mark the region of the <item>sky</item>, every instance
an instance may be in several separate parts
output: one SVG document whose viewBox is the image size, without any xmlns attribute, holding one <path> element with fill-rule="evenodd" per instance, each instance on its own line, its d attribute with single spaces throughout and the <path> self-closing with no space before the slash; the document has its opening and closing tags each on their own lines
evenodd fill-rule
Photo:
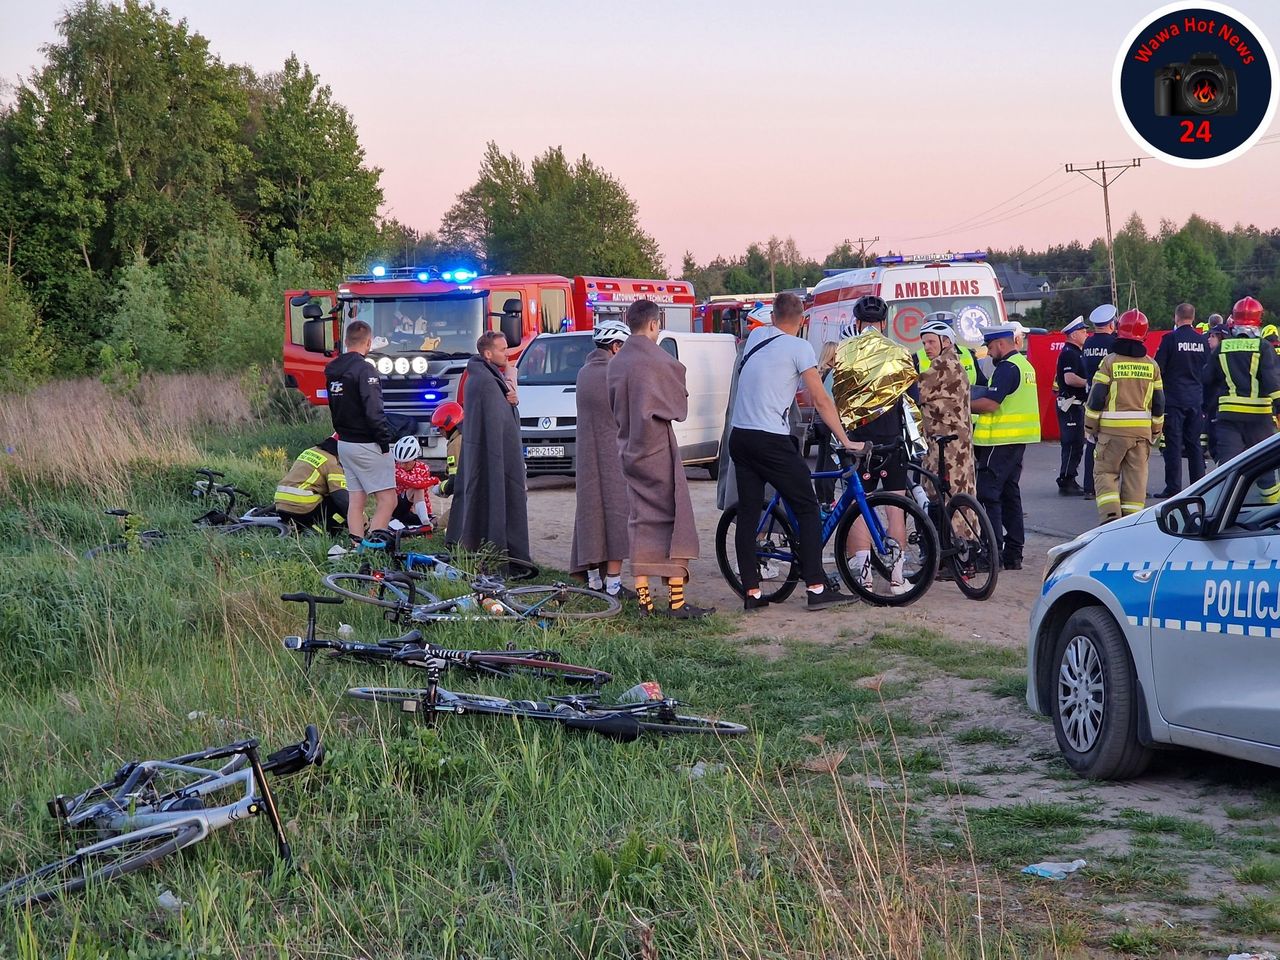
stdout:
<svg viewBox="0 0 1280 960">
<path fill-rule="evenodd" d="M 881 237 L 875 248 L 919 253 L 1088 241 L 1104 232 L 1102 191 L 1062 166 L 1144 156 L 1117 118 L 1110 89 L 1114 59 L 1127 33 L 1160 4 L 1150 0 L 1080 0 L 1067 4 L 917 0 L 913 3 L 727 0 L 474 2 L 450 4 L 401 0 L 170 0 L 163 6 L 205 35 L 220 58 L 270 73 L 293 51 L 312 66 L 354 117 L 369 162 L 383 168 L 384 213 L 419 229 L 434 229 L 456 195 L 473 183 L 487 140 L 526 159 L 559 144 L 571 158 L 585 154 L 624 183 L 673 270 L 688 250 L 700 261 L 741 253 L 749 242 L 791 235 L 804 255 L 821 258 L 844 238 Z M 1153 230 L 1164 217 L 1181 223 L 1192 211 L 1222 223 L 1280 227 L 1280 145 L 1277 140 L 1221 167 L 1191 172 L 1148 158 L 1110 191 L 1114 230 L 1135 210 Z M 62 0 L 0 0 L 0 79 L 18 81 L 41 62 L 40 45 L 54 41 Z M 1274 43 L 1280 42 L 1280 3 L 1243 0 L 1238 6 Z"/>
</svg>

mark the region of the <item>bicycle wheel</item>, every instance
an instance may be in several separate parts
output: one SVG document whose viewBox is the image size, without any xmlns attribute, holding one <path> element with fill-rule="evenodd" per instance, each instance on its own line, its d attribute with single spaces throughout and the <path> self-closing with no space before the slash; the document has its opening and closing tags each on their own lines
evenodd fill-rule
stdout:
<svg viewBox="0 0 1280 960">
<path fill-rule="evenodd" d="M 103 882 L 138 870 L 194 842 L 201 833 L 199 824 L 186 822 L 127 833 L 84 849 L 62 860 L 48 864 L 0 887 L 0 901 L 11 907 L 19 907 L 49 902 L 67 894 L 80 892 L 89 884 Z"/>
<path fill-rule="evenodd" d="M 798 541 L 783 509 L 778 505 L 765 517 L 757 538 L 757 561 L 760 567 L 761 587 L 761 599 L 771 602 L 782 602 L 790 596 L 800 581 Z M 724 510 L 717 526 L 715 543 L 718 566 L 727 584 L 741 597 L 745 594 L 740 577 L 735 544 L 738 510 L 736 505 Z"/>
<path fill-rule="evenodd" d="M 410 598 L 410 589 L 406 583 L 397 581 L 392 577 L 375 574 L 339 572 L 326 575 L 322 580 L 323 585 L 338 595 L 361 602 L 374 604 L 389 609 L 397 610 L 410 606 L 414 603 L 427 604 L 440 602 L 438 597 L 415 586 L 413 590 L 413 599 Z"/>
<path fill-rule="evenodd" d="M 918 600 L 931 586 L 936 576 L 940 551 L 937 532 L 923 510 L 912 500 L 899 495 L 876 491 L 866 496 L 868 509 L 876 515 L 885 534 L 883 539 L 884 551 L 877 551 L 872 543 L 868 562 L 862 569 L 854 570 L 851 534 L 855 523 L 861 519 L 859 511 L 853 508 L 845 513 L 835 533 L 835 561 L 842 579 L 851 591 L 868 603 L 881 606 L 906 606 Z M 893 510 L 901 510 L 905 517 L 906 539 L 901 544 L 890 535 L 890 517 Z"/>
<path fill-rule="evenodd" d="M 748 727 L 736 723 L 690 715 L 670 714 L 662 717 L 661 711 L 654 711 L 652 715 L 648 714 L 636 715 L 641 731 L 661 735 L 695 735 L 721 737 L 739 736 L 748 733 Z"/>
<path fill-rule="evenodd" d="M 952 496 L 946 503 L 943 522 L 950 525 L 949 536 L 956 552 L 947 559 L 959 589 L 967 598 L 980 601 L 988 599 L 993 593 L 997 583 L 1000 564 L 998 560 L 999 554 L 994 528 L 985 510 L 972 495 L 961 493 Z"/>
<path fill-rule="evenodd" d="M 533 617 L 552 619 L 585 620 L 610 618 L 618 614 L 622 609 L 620 600 L 606 593 L 588 588 L 559 584 L 511 588 L 500 591 L 494 595 L 522 614 Z"/>
<path fill-rule="evenodd" d="M 240 535 L 266 539 L 281 539 L 289 537 L 292 531 L 282 523 L 235 522 L 222 526 L 211 528 L 219 534 L 227 536 Z"/>
<path fill-rule="evenodd" d="M 91 560 L 109 554 L 120 554 L 127 553 L 132 545 L 129 541 L 117 541 L 88 549 L 83 555 L 84 559 Z M 141 549 L 149 548 L 164 543 L 167 538 L 167 534 L 159 530 L 148 530 L 140 532 L 137 543 Z"/>
</svg>

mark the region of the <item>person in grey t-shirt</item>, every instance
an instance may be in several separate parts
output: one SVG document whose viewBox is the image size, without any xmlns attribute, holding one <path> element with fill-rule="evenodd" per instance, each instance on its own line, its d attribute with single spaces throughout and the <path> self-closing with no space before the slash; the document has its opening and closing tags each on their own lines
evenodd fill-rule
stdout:
<svg viewBox="0 0 1280 960">
<path fill-rule="evenodd" d="M 798 387 L 803 384 L 812 399 L 814 410 L 845 449 L 859 449 L 846 435 L 831 397 L 825 392 L 817 373 L 817 361 L 812 345 L 797 336 L 803 321 L 803 304 L 795 294 L 782 293 L 774 301 L 773 326 L 760 327 L 747 338 L 738 367 L 736 398 L 731 418 L 730 451 L 737 481 L 738 503 L 735 544 L 744 595 L 744 610 L 757 610 L 768 603 L 760 597 L 760 571 L 756 556 L 756 533 L 763 510 L 765 484 L 773 484 L 797 518 L 801 572 L 808 586 L 807 604 L 810 611 L 849 602 L 853 599 L 828 586 L 823 564 L 820 513 L 809 470 L 790 432 L 788 415 Z"/>
</svg>

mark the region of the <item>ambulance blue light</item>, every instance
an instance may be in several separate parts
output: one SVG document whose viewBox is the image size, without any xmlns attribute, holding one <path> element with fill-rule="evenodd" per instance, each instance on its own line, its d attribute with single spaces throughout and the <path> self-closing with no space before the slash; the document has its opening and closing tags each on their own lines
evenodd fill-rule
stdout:
<svg viewBox="0 0 1280 960">
<path fill-rule="evenodd" d="M 418 281 L 423 283 L 428 282 L 429 278 L 429 273 L 426 271 L 420 271 L 417 275 Z"/>
<path fill-rule="evenodd" d="M 371 272 L 374 277 L 381 278 L 385 276 L 386 272 L 386 266 L 379 264 L 373 267 Z"/>
<path fill-rule="evenodd" d="M 465 269 L 457 269 L 453 271 L 454 280 L 458 282 L 465 282 L 474 279 L 478 276 L 474 271 L 470 271 Z"/>
<path fill-rule="evenodd" d="M 454 273 L 447 271 L 441 274 L 441 279 L 447 282 L 451 282 L 454 278 Z"/>
</svg>

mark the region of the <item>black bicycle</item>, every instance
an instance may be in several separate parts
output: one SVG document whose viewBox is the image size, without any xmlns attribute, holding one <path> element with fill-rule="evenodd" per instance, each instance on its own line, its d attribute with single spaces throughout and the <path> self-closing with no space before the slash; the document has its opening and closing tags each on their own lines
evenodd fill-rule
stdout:
<svg viewBox="0 0 1280 960">
<path fill-rule="evenodd" d="M 606 671 L 564 662 L 559 652 L 552 650 L 517 650 L 513 648 L 497 651 L 449 649 L 425 641 L 420 630 L 412 629 L 398 637 L 367 643 L 317 638 L 317 604 L 343 604 L 343 598 L 294 593 L 282 595 L 281 599 L 288 602 L 305 603 L 308 608 L 306 636 L 290 636 L 283 638 L 284 648 L 304 654 L 304 665 L 308 670 L 316 653 L 327 653 L 326 659 L 347 659 L 369 663 L 396 663 L 415 668 L 425 668 L 430 661 L 439 660 L 452 667 L 482 675 L 502 677 L 527 676 L 561 682 L 587 684 L 597 687 L 611 681 L 612 675 Z"/>
<path fill-rule="evenodd" d="M 932 489 L 928 509 L 930 519 L 938 534 L 940 547 L 938 579 L 952 579 L 967 598 L 980 601 L 988 599 L 996 588 L 1000 565 L 998 561 L 999 552 L 994 528 L 985 510 L 976 498 L 966 492 L 952 493 L 946 454 L 947 445 L 958 440 L 958 436 L 953 434 L 930 438 L 938 447 L 938 473 L 934 474 L 915 461 L 907 460 L 908 477 L 913 484 L 927 485 Z"/>
<path fill-rule="evenodd" d="M 393 705 L 406 713 L 424 713 L 429 725 L 441 714 L 513 717 L 559 724 L 569 729 L 593 732 L 612 740 L 631 741 L 644 734 L 728 737 L 746 734 L 747 728 L 741 724 L 680 713 L 681 702 L 667 697 L 655 681 L 638 684 L 625 694 L 620 702 L 605 703 L 597 693 L 553 696 L 541 701 L 510 699 L 479 694 L 454 692 L 440 686 L 439 679 L 447 664 L 444 660 L 432 659 L 423 664 L 426 674 L 426 688 L 396 688 L 360 687 L 349 689 L 347 695 L 353 699 Z"/>
<path fill-rule="evenodd" d="M 85 559 L 91 560 L 105 555 L 141 551 L 167 542 L 169 534 L 157 529 L 142 529 L 140 515 L 122 508 L 104 510 L 105 515 L 116 517 L 125 523 L 120 539 L 88 549 L 83 555 Z"/>
</svg>

